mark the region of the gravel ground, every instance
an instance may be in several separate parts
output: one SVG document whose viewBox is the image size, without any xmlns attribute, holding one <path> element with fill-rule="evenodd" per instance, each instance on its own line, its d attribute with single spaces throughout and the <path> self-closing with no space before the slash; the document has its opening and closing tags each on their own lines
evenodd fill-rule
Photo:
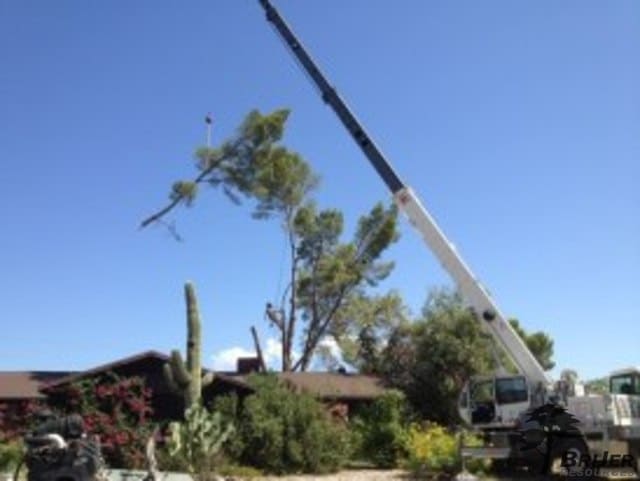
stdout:
<svg viewBox="0 0 640 481">
<path fill-rule="evenodd" d="M 404 471 L 398 470 L 356 470 L 352 471 L 346 471 L 335 474 L 322 476 L 315 475 L 307 475 L 278 477 L 272 476 L 266 477 L 254 478 L 255 481 L 315 481 L 313 480 L 323 481 L 410 481 L 411 477 Z M 482 478 L 479 481 L 548 481 L 547 477 L 488 477 Z M 636 480 L 639 478 L 630 472 L 620 476 L 615 476 L 600 478 L 588 478 L 594 481 L 606 479 L 627 480 Z M 570 481 L 573 478 L 563 478 Z"/>
<path fill-rule="evenodd" d="M 281 477 L 271 476 L 256 478 L 262 481 L 310 481 L 314 480 L 323 481 L 387 481 L 408 480 L 407 476 L 404 471 L 396 470 L 356 470 L 352 471 L 346 471 L 334 474 L 326 475 L 309 475 L 289 476 Z"/>
</svg>

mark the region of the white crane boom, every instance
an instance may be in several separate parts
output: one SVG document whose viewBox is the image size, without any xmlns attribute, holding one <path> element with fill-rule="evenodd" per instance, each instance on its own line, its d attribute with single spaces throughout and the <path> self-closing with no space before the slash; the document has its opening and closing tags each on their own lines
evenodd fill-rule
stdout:
<svg viewBox="0 0 640 481">
<path fill-rule="evenodd" d="M 506 352 L 518 369 L 529 381 L 535 388 L 548 387 L 551 383 L 540 364 L 514 329 L 500 311 L 488 292 L 475 276 L 456 250 L 455 246 L 448 240 L 433 218 L 410 187 L 405 187 L 393 195 L 396 203 L 423 237 L 424 241 L 454 281 L 463 298 L 473 309 L 478 319 L 486 329 Z"/>
<path fill-rule="evenodd" d="M 323 99 L 334 111 L 392 193 L 395 201 L 401 210 L 420 233 L 429 248 L 455 282 L 463 298 L 473 309 L 478 320 L 506 352 L 522 375 L 526 377 L 533 393 L 549 388 L 550 382 L 540 364 L 517 333 L 501 313 L 487 291 L 477 279 L 412 190 L 404 184 L 361 124 L 336 91 L 330 84 L 289 27 L 269 0 L 258 0 L 265 10 L 267 17 L 321 93 Z"/>
</svg>

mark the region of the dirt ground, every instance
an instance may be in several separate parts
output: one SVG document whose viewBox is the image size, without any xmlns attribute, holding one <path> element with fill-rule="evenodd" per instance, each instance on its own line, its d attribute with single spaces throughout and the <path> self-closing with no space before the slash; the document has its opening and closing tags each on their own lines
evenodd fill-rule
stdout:
<svg viewBox="0 0 640 481">
<path fill-rule="evenodd" d="M 407 481 L 407 476 L 404 471 L 396 470 L 366 470 L 356 471 L 346 471 L 334 474 L 326 475 L 310 475 L 288 476 L 283 477 L 271 476 L 262 477 L 253 479 L 263 481 L 310 481 L 314 480 L 323 481 L 395 481 L 402 480 Z"/>
</svg>

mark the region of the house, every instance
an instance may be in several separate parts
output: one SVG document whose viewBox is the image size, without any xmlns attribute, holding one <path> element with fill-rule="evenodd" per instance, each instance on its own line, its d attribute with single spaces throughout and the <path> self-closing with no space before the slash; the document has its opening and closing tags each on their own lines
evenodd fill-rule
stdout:
<svg viewBox="0 0 640 481">
<path fill-rule="evenodd" d="M 381 379 L 374 376 L 343 372 L 288 372 L 274 374 L 294 391 L 308 393 L 315 397 L 326 405 L 332 413 L 342 418 L 346 418 L 359 406 L 369 403 L 385 393 L 386 389 Z M 240 371 L 216 376 L 211 388 L 213 396 L 226 392 L 234 392 L 241 397 L 252 392 L 249 382 L 249 373 Z M 208 392 L 206 388 L 203 394 L 207 397 Z"/>
<path fill-rule="evenodd" d="M 40 388 L 48 383 L 52 382 L 75 373 L 67 371 L 18 371 L 0 372 L 0 402 L 7 403 L 44 399 L 44 394 L 40 392 Z"/>
<path fill-rule="evenodd" d="M 35 406 L 35 402 L 44 400 L 46 396 L 39 391 L 43 385 L 71 374 L 70 372 L 44 371 L 13 371 L 9 372 L 0 372 L 0 442 L 4 436 L 12 437 L 21 430 L 24 419 L 28 417 Z"/>
<path fill-rule="evenodd" d="M 139 376 L 144 379 L 152 394 L 151 401 L 155 421 L 181 418 L 184 408 L 182 398 L 170 389 L 163 375 L 164 364 L 170 359 L 168 355 L 155 351 L 147 351 L 82 371 L 68 372 L 30 372 L 0 372 L 0 429 L 2 429 L 2 419 L 15 418 L 33 401 L 44 401 L 55 396 L 64 391 L 63 387 L 88 379 L 95 379 L 110 373 L 123 377 Z M 309 393 L 328 405 L 329 409 L 344 418 L 358 405 L 370 402 L 385 392 L 385 387 L 377 377 L 349 373 L 333 372 L 296 372 L 275 374 L 294 390 Z M 251 394 L 252 389 L 248 380 L 250 374 L 258 369 L 258 363 L 252 358 L 240 358 L 238 362 L 238 370 L 231 372 L 216 372 L 213 383 L 202 391 L 206 402 L 221 394 L 235 393 L 241 398 Z"/>
<path fill-rule="evenodd" d="M 151 406 L 156 420 L 173 419 L 178 419 L 184 411 L 181 398 L 172 391 L 165 380 L 163 371 L 165 363 L 169 361 L 169 356 L 156 351 L 150 350 L 111 362 L 83 371 L 75 372 L 42 385 L 39 392 L 48 397 L 56 396 L 60 392 L 64 392 L 64 387 L 85 380 L 99 378 L 111 372 L 120 377 L 139 377 L 143 378 L 147 387 L 151 389 Z"/>
</svg>

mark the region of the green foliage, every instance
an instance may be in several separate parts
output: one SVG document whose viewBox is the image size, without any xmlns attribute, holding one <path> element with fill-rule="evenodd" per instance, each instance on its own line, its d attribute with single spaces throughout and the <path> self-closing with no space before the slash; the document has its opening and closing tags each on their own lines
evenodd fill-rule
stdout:
<svg viewBox="0 0 640 481">
<path fill-rule="evenodd" d="M 197 194 L 197 183 L 190 181 L 178 181 L 173 184 L 172 189 L 170 197 L 173 200 L 183 200 L 187 205 L 191 205 L 195 198 Z"/>
<path fill-rule="evenodd" d="M 351 319 L 338 337 L 349 362 L 363 371 L 378 374 L 388 381 L 391 385 L 404 392 L 413 409 L 423 418 L 448 426 L 459 423 L 457 405 L 458 397 L 465 383 L 474 376 L 490 372 L 496 367 L 493 353 L 497 347 L 491 337 L 485 333 L 471 310 L 467 308 L 459 294 L 445 290 L 431 292 L 423 310 L 421 318 L 410 324 L 400 298 L 391 295 L 370 298 L 365 296 L 353 300 L 350 309 L 346 309 L 341 313 Z M 514 325 L 521 335 L 532 347 L 546 368 L 551 364 L 553 342 L 543 333 L 526 334 L 515 321 Z M 334 325 L 340 329 L 342 325 L 339 319 Z M 354 330 L 357 325 L 361 330 Z"/>
<path fill-rule="evenodd" d="M 406 439 L 406 446 L 407 456 L 405 466 L 416 475 L 430 477 L 436 475 L 441 475 L 449 476 L 458 471 L 462 465 L 459 448 L 462 442 L 466 447 L 481 446 L 483 441 L 477 436 L 463 432 L 454 433 L 435 423 L 426 423 L 421 425 L 413 423 L 408 429 Z M 471 473 L 484 474 L 491 469 L 491 459 L 467 459 L 464 464 L 464 468 Z"/>
<path fill-rule="evenodd" d="M 601 377 L 603 378 L 598 378 L 586 381 L 584 384 L 586 393 L 591 394 L 608 394 L 610 389 L 608 377 Z"/>
<path fill-rule="evenodd" d="M 284 131 L 284 125 L 290 113 L 289 109 L 279 109 L 265 116 L 261 114 L 256 110 L 251 111 L 246 117 L 239 130 L 239 136 L 246 139 L 249 144 L 255 146 L 257 151 L 261 151 L 271 146 L 282 138 Z"/>
<path fill-rule="evenodd" d="M 536 332 L 529 334 L 521 327 L 517 319 L 511 319 L 508 321 L 524 342 L 545 370 L 553 369 L 556 363 L 552 360 L 554 351 L 554 342 L 545 332 Z"/>
<path fill-rule="evenodd" d="M 396 467 L 405 455 L 406 421 L 407 417 L 405 397 L 400 391 L 390 391 L 359 412 L 351 422 L 352 429 L 355 433 L 359 444 L 356 455 L 359 459 L 369 461 L 381 468 L 391 468 Z"/>
<path fill-rule="evenodd" d="M 200 403 L 202 388 L 209 384 L 213 381 L 213 375 L 209 374 L 203 377 L 201 361 L 201 326 L 195 289 L 192 283 L 185 283 L 185 298 L 187 310 L 187 340 L 186 344 L 187 360 L 185 364 L 180 353 L 176 350 L 172 351 L 170 361 L 164 367 L 164 375 L 167 382 L 173 391 L 183 395 L 185 409 Z"/>
<path fill-rule="evenodd" d="M 369 214 L 360 218 L 355 236 L 354 242 L 358 248 L 358 256 L 361 263 L 367 267 L 370 263 L 379 258 L 382 253 L 389 245 L 398 240 L 399 236 L 396 223 L 397 219 L 397 207 L 393 203 L 387 209 L 381 203 L 377 203 L 371 210 Z M 377 276 L 383 275 L 384 278 L 389 273 L 381 274 L 385 271 L 389 271 L 393 264 L 388 263 L 384 266 L 379 268 L 382 272 L 378 272 Z M 375 283 L 375 277 L 371 280 Z"/>
<path fill-rule="evenodd" d="M 237 203 L 241 194 L 257 201 L 254 214 L 258 217 L 268 216 L 283 205 L 300 199 L 316 182 L 307 165 L 298 155 L 276 144 L 281 140 L 289 111 L 283 108 L 265 115 L 256 110 L 250 112 L 245 118 L 236 134 L 216 148 L 206 147 L 197 148 L 195 155 L 199 175 L 193 180 L 175 182 L 171 189 L 170 200 L 190 206 L 197 197 L 199 184 L 205 184 L 220 188 Z"/>
<path fill-rule="evenodd" d="M 21 441 L 15 440 L 17 441 L 12 441 L 0 443 L 0 473 L 13 473 L 18 464 L 22 459 L 24 455 L 24 447 Z"/>
<path fill-rule="evenodd" d="M 263 189 L 265 182 L 272 183 L 282 171 L 283 166 L 302 165 L 296 158 L 296 154 L 291 153 L 276 144 L 281 140 L 289 111 L 281 108 L 265 115 L 255 110 L 248 114 L 235 134 L 225 141 L 218 147 L 199 147 L 195 153 L 197 174 L 193 179 L 174 182 L 169 193 L 169 204 L 143 221 L 140 227 L 145 227 L 164 218 L 174 207 L 181 205 L 192 206 L 199 192 L 198 186 L 202 184 L 222 189 L 234 202 L 239 203 L 241 195 L 258 200 L 255 215 L 260 216 L 268 215 L 271 209 L 278 205 L 277 196 L 271 195 Z M 282 187 L 278 191 L 286 200 L 295 197 L 295 192 Z M 305 185 L 311 186 L 314 182 L 310 182 Z"/>
<path fill-rule="evenodd" d="M 240 406 L 238 396 L 234 393 L 218 396 L 214 400 L 212 409 L 220 414 L 223 422 L 225 423 L 238 425 L 240 421 Z M 245 446 L 242 436 L 237 433 L 237 435 L 231 436 L 226 440 L 223 446 L 224 454 L 233 461 L 241 459 Z M 241 432 L 241 429 L 236 430 Z"/>
<path fill-rule="evenodd" d="M 171 456 L 168 446 L 164 443 L 155 447 L 155 456 L 157 464 L 157 469 L 162 472 L 188 472 L 189 467 L 188 466 L 187 460 L 178 456 Z"/>
<path fill-rule="evenodd" d="M 334 471 L 341 467 L 349 455 L 348 434 L 345 428 L 332 421 L 322 405 L 309 395 L 295 393 L 280 383 L 274 377 L 261 375 L 251 379 L 256 392 L 245 399 L 238 421 L 238 433 L 243 443 L 243 450 L 239 460 L 242 464 L 249 465 L 271 473 L 322 473 Z"/>
<path fill-rule="evenodd" d="M 398 237 L 396 208 L 379 204 L 359 219 L 353 239 L 349 242 L 340 241 L 344 226 L 341 212 L 334 209 L 319 210 L 309 197 L 318 183 L 318 177 L 303 157 L 280 144 L 289 110 L 281 109 L 265 115 L 255 110 L 249 113 L 234 136 L 215 148 L 207 147 L 196 150 L 196 175 L 193 180 L 176 182 L 172 187 L 169 204 L 142 222 L 143 227 L 163 219 L 176 205 L 193 205 L 198 193 L 198 186 L 202 184 L 221 189 L 237 204 L 243 196 L 253 202 L 253 217 L 260 219 L 275 217 L 282 223 L 289 248 L 288 313 L 279 327 L 283 345 L 283 370 L 307 369 L 323 337 L 327 335 L 335 316 L 350 297 L 367 286 L 374 286 L 387 277 L 393 267 L 393 263 L 379 261 L 382 254 Z M 294 363 L 292 358 L 293 346 L 297 340 L 302 341 L 302 356 Z M 172 233 L 177 236 L 172 224 L 168 224 Z M 283 308 L 285 298 L 277 308 Z"/>
<path fill-rule="evenodd" d="M 407 460 L 407 467 L 412 471 L 419 474 L 448 473 L 454 473 L 459 465 L 458 444 L 456 437 L 441 426 L 434 424 L 428 424 L 424 426 L 413 424 L 409 428 L 406 440 L 406 447 L 408 455 Z"/>
<path fill-rule="evenodd" d="M 275 214 L 282 213 L 289 215 L 302 203 L 305 197 L 317 184 L 318 180 L 311 168 L 300 155 L 290 152 L 283 147 L 277 147 L 261 155 L 256 156 L 253 166 L 255 170 L 252 187 L 250 193 L 258 201 L 253 215 L 256 218 L 267 218 Z"/>
<path fill-rule="evenodd" d="M 343 231 L 344 222 L 342 213 L 335 209 L 329 209 L 318 212 L 316 204 L 311 202 L 298 209 L 293 220 L 293 231 L 300 239 L 297 249 L 297 253 L 304 263 L 308 265 L 338 244 L 339 238 Z"/>
<path fill-rule="evenodd" d="M 353 366 L 362 373 L 383 375 L 395 365 L 402 356 L 399 343 L 400 331 L 408 329 L 409 323 L 409 315 L 401 297 L 397 292 L 393 291 L 385 294 L 369 296 L 363 292 L 359 292 L 351 296 L 337 315 L 330 332 L 340 346 L 343 360 Z"/>
<path fill-rule="evenodd" d="M 317 211 L 314 204 L 307 204 L 299 210 L 294 220 L 294 233 L 297 239 L 296 260 L 298 265 L 296 287 L 296 302 L 303 319 L 307 321 L 305 333 L 306 337 L 301 363 L 303 370 L 307 367 L 320 340 L 327 334 L 337 339 L 347 338 L 346 334 L 354 318 L 349 314 L 356 311 L 348 305 L 358 303 L 365 295 L 364 290 L 365 286 L 375 286 L 388 276 L 393 266 L 393 262 L 382 262 L 380 258 L 384 250 L 397 240 L 397 210 L 392 206 L 386 208 L 379 204 L 359 219 L 357 230 L 352 241 L 345 243 L 339 241 L 342 230 L 343 220 L 340 212 L 333 210 Z"/>
<path fill-rule="evenodd" d="M 219 459 L 220 452 L 224 443 L 234 431 L 233 425 L 224 423 L 220 413 L 209 410 L 199 403 L 191 406 L 185 412 L 185 418 L 183 422 L 175 422 L 170 425 L 170 437 L 168 445 L 168 453 L 171 458 L 178 459 L 185 464 L 186 470 L 200 481 L 208 479 L 212 474 Z"/>
<path fill-rule="evenodd" d="M 298 289 L 303 300 L 302 308 L 307 310 L 307 315 L 312 307 L 309 303 L 313 300 L 313 295 L 324 303 L 316 308 L 323 310 L 333 310 L 336 296 L 344 297 L 344 289 L 364 283 L 373 286 L 388 276 L 393 266 L 392 262 L 379 262 L 379 258 L 387 247 L 398 239 L 397 222 L 397 209 L 392 205 L 386 208 L 380 203 L 374 206 L 369 213 L 360 217 L 353 241 L 341 244 L 340 237 L 343 231 L 343 217 L 340 211 L 333 209 L 318 211 L 314 203 L 308 203 L 298 210 L 293 222 L 293 232 L 298 240 L 296 253 L 301 266 Z M 321 294 L 316 293 L 321 288 Z"/>
<path fill-rule="evenodd" d="M 492 366 L 491 344 L 473 314 L 463 305 L 460 297 L 456 294 L 445 291 L 431 293 L 423 312 L 423 319 L 416 323 L 412 335 L 415 352 L 410 367 L 411 377 L 404 389 L 412 405 L 425 418 L 447 426 L 458 422 L 457 399 L 466 381 L 475 375 L 488 372 Z"/>
</svg>

